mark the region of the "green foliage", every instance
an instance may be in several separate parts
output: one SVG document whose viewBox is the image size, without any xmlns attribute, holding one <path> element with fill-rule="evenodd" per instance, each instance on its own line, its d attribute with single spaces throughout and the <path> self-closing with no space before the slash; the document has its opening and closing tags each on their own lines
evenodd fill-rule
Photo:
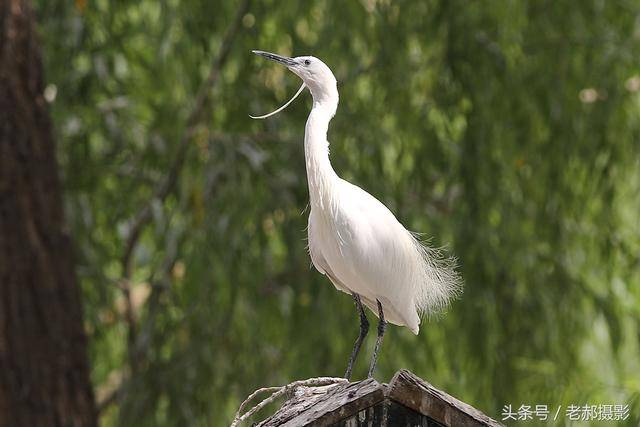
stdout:
<svg viewBox="0 0 640 427">
<path fill-rule="evenodd" d="M 338 79 L 342 103 L 329 131 L 334 168 L 345 178 L 360 185 L 386 203 L 409 228 L 423 232 L 458 255 L 466 291 L 443 318 L 424 321 L 420 337 L 392 326 L 383 346 L 377 377 L 386 380 L 402 366 L 499 419 L 504 404 L 630 404 L 629 426 L 640 421 L 640 143 L 640 6 L 635 2 L 444 1 L 254 2 L 244 15 L 218 79 L 206 95 L 204 112 L 189 126 L 197 94 L 223 44 L 225 31 L 233 22 L 239 2 L 157 0 L 37 1 L 49 88 L 56 89 L 52 106 L 66 191 L 67 212 L 77 248 L 78 271 L 82 281 L 94 381 L 99 399 L 121 383 L 115 403 L 101 414 L 103 425 L 227 425 L 240 401 L 256 388 L 319 375 L 341 376 L 357 332 L 357 317 L 351 300 L 310 267 L 305 238 L 307 195 L 302 143 L 309 96 L 269 121 L 250 121 L 248 113 L 265 113 L 286 100 L 299 84 L 294 75 L 249 53 L 256 48 L 287 54 L 314 54 L 329 63 Z M 130 271 L 125 260 L 133 220 L 147 205 L 150 216 L 133 248 Z M 153 196 L 178 162 L 178 178 L 165 197 Z M 354 373 L 365 376 L 371 341 Z M 183 164 L 178 161 L 185 132 L 190 132 Z"/>
</svg>

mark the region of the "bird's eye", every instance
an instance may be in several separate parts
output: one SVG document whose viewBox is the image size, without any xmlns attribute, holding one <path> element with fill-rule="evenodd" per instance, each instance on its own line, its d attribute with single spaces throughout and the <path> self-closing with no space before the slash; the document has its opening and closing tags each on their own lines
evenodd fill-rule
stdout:
<svg viewBox="0 0 640 427">
<path fill-rule="evenodd" d="M 309 64 L 310 66 L 311 61 L 308 59 L 304 61 L 304 64 L 308 66 Z"/>
</svg>

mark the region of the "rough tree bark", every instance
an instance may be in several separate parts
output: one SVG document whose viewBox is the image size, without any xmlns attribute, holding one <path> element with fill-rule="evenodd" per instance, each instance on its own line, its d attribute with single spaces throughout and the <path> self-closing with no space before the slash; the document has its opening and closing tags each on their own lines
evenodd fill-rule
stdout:
<svg viewBox="0 0 640 427">
<path fill-rule="evenodd" d="M 86 351 L 87 340 L 83 330 L 81 301 L 77 281 L 73 267 L 71 242 L 65 228 L 52 129 L 43 93 L 42 63 L 35 33 L 34 15 L 27 0 L 0 0 L 0 426 L 95 426 L 96 418 Z"/>
</svg>

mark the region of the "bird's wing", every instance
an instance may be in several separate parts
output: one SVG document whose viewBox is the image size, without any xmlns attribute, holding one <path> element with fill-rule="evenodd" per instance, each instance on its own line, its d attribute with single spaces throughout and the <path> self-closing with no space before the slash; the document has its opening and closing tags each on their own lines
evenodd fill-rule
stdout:
<svg viewBox="0 0 640 427">
<path fill-rule="evenodd" d="M 360 295 L 364 303 L 377 315 L 377 300 L 381 301 L 388 322 L 408 326 L 414 333 L 418 332 L 420 321 L 419 312 L 432 312 L 445 305 L 448 300 L 459 292 L 460 282 L 451 262 L 442 258 L 438 251 L 423 245 L 400 223 L 389 209 L 374 197 L 359 187 L 341 180 L 335 194 L 338 199 L 329 209 L 317 211 L 311 210 L 309 222 L 309 250 L 315 267 L 321 272 L 329 276 L 336 288 L 348 293 L 354 292 Z"/>
<path fill-rule="evenodd" d="M 309 216 L 308 223 L 308 248 L 311 259 L 314 266 L 320 273 L 325 274 L 329 268 L 327 263 L 323 256 L 321 251 L 318 245 L 318 233 L 317 226 L 314 220 L 313 212 L 311 212 Z"/>
<path fill-rule="evenodd" d="M 345 198 L 351 202 L 345 205 L 350 208 L 345 215 L 352 224 L 356 251 L 350 251 L 361 256 L 351 256 L 352 261 L 359 264 L 358 272 L 365 272 L 370 291 L 385 305 L 382 299 L 386 298 L 388 302 L 403 318 L 408 326 L 417 333 L 419 321 L 418 312 L 436 312 L 446 306 L 449 301 L 460 293 L 462 285 L 459 275 L 455 270 L 455 260 L 447 257 L 438 249 L 434 249 L 422 243 L 400 223 L 389 209 L 374 197 L 362 189 L 345 181 L 344 188 Z"/>
<path fill-rule="evenodd" d="M 352 292 L 341 282 L 333 271 L 324 257 L 318 244 L 317 225 L 314 220 L 313 210 L 309 215 L 308 232 L 308 246 L 310 257 L 315 268 L 322 274 L 327 275 L 336 288 L 341 291 L 351 294 Z"/>
<path fill-rule="evenodd" d="M 405 232 L 393 215 L 383 204 L 360 188 L 343 180 L 340 184 L 340 203 L 336 203 L 330 211 L 311 209 L 308 230 L 310 256 L 316 269 L 329 277 L 336 288 L 347 293 L 355 292 L 361 296 L 365 304 L 377 315 L 377 299 L 382 302 L 390 322 L 398 324 L 407 324 L 414 330 L 418 321 L 411 295 L 405 295 L 406 281 L 389 271 L 389 266 L 396 264 L 392 250 L 393 242 L 399 238 L 398 234 Z"/>
</svg>

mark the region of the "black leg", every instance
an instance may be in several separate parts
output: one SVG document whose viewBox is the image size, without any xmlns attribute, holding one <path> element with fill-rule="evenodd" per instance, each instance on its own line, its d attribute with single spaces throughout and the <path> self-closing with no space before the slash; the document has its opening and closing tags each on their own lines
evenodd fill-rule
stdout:
<svg viewBox="0 0 640 427">
<path fill-rule="evenodd" d="M 354 345 L 353 349 L 348 365 L 345 375 L 345 379 L 349 380 L 351 376 L 353 365 L 358 354 L 360 350 L 362 343 L 368 332 L 369 328 L 369 323 L 366 317 L 362 303 L 359 294 L 353 293 L 352 295 L 354 299 L 357 310 L 358 309 L 360 320 L 360 330 L 359 335 Z"/>
<path fill-rule="evenodd" d="M 378 333 L 375 346 L 374 351 L 369 370 L 368 374 L 368 378 L 372 378 L 376 366 L 378 353 L 381 345 L 386 328 L 386 322 L 384 318 L 384 314 L 383 310 L 382 305 L 379 300 L 376 300 L 378 308 L 379 320 L 378 329 Z"/>
</svg>

